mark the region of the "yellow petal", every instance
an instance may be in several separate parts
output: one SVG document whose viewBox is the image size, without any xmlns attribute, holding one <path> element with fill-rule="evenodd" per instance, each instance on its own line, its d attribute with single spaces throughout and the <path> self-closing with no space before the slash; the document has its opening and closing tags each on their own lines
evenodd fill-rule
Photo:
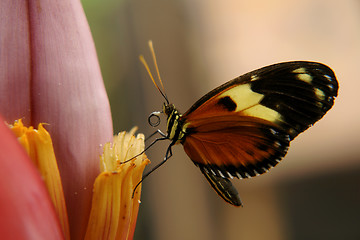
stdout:
<svg viewBox="0 0 360 240">
<path fill-rule="evenodd" d="M 53 203 L 66 239 L 70 239 L 68 219 L 62 184 L 54 152 L 52 141 L 50 135 L 43 126 L 43 124 L 39 124 L 37 130 L 32 127 L 25 127 L 20 119 L 10 127 L 16 136 L 17 136 L 20 143 L 25 149 L 42 176 L 51 199 Z"/>
<path fill-rule="evenodd" d="M 140 182 L 144 168 L 150 162 L 144 153 L 137 157 L 144 149 L 144 136 L 138 133 L 137 137 L 133 136 L 136 129 L 133 129 L 130 133 L 122 132 L 115 136 L 112 144 L 107 142 L 104 147 L 104 152 L 100 159 L 100 166 L 102 173 L 96 179 L 94 185 L 92 205 L 87 231 L 85 238 L 86 240 L 99 239 L 132 239 L 134 232 L 139 205 L 141 189 L 141 184 L 137 189 L 133 196 L 133 191 L 136 184 Z M 132 160 L 123 163 L 130 159 Z"/>
</svg>

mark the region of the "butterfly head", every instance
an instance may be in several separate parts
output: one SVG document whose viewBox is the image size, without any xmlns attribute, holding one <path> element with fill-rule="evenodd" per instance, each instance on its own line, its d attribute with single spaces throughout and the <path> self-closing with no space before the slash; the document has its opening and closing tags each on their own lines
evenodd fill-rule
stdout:
<svg viewBox="0 0 360 240">
<path fill-rule="evenodd" d="M 165 103 L 163 105 L 163 112 L 168 118 L 175 110 L 176 112 L 176 109 L 174 105 L 175 104 L 171 104 Z"/>
</svg>

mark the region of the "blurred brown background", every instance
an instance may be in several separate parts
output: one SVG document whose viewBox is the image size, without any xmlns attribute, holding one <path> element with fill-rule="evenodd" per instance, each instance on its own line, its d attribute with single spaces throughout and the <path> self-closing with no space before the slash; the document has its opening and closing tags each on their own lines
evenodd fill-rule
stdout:
<svg viewBox="0 0 360 240">
<path fill-rule="evenodd" d="M 252 240 L 319 239 L 360 239 L 360 72 L 360 2 L 356 0 L 304 0 L 300 1 L 278 0 L 230 0 L 216 1 L 194 0 L 175 1 L 161 0 L 110 0 L 104 1 L 82 0 L 91 27 L 112 109 L 115 131 L 128 130 L 136 124 L 146 136 L 154 131 L 147 123 L 147 117 L 152 111 L 161 110 L 163 99 L 152 84 L 138 58 L 142 52 L 152 65 L 147 43 L 149 39 L 153 40 L 160 70 L 169 99 L 184 113 L 196 100 L 215 87 L 242 74 L 269 64 L 291 60 L 309 60 L 323 62 L 334 69 L 340 84 L 339 95 L 332 110 L 318 123 L 293 141 L 289 152 L 283 161 L 269 173 L 252 179 L 234 180 L 244 204 L 244 208 L 234 208 L 219 198 L 179 146 L 174 147 L 174 155 L 167 163 L 148 178 L 143 185 L 143 192 L 135 239 L 177 240 L 192 239 L 248 239 Z M 168 143 L 161 143 L 149 150 L 148 154 L 153 163 L 148 169 L 162 160 Z"/>
</svg>

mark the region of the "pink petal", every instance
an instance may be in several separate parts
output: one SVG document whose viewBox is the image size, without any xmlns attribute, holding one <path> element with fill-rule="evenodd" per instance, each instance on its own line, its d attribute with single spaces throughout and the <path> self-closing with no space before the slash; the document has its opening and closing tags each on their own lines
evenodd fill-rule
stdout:
<svg viewBox="0 0 360 240">
<path fill-rule="evenodd" d="M 23 118 L 25 124 L 30 124 L 34 126 L 42 122 L 49 123 L 47 127 L 52 137 L 62 179 L 69 215 L 70 228 L 72 239 L 82 239 L 86 228 L 90 207 L 93 182 L 98 173 L 98 160 L 101 150 L 100 145 L 111 140 L 113 131 L 109 103 L 104 87 L 93 41 L 80 1 L 66 0 L 59 1 L 41 0 L 18 1 L 2 0 L 0 5 L 0 111 L 9 123 L 16 119 Z"/>
<path fill-rule="evenodd" d="M 22 147 L 13 134 L 4 123 L 4 121 L 0 116 L 0 132 L 1 136 L 0 141 L 0 202 L 0 239 L 7 239 L 63 239 L 62 232 L 51 201 L 42 179 Z"/>
<path fill-rule="evenodd" d="M 10 122 L 23 117 L 25 124 L 29 124 L 31 114 L 30 107 L 31 103 L 30 98 L 30 85 L 31 77 L 30 60 L 28 11 L 28 1 L 23 1 L 1 0 L 0 3 L 0 85 L 0 111 L 3 115 L 6 121 Z"/>
<path fill-rule="evenodd" d="M 35 126 L 42 121 L 51 124 L 47 127 L 52 137 L 62 179 L 69 217 L 70 229 L 72 239 L 82 239 L 85 233 L 90 211 L 92 191 L 94 181 L 99 172 L 99 157 L 101 150 L 100 144 L 110 141 L 113 133 L 110 109 L 108 99 L 104 87 L 95 49 L 88 24 L 83 11 L 80 1 L 66 0 L 59 1 L 46 0 L 30 1 L 29 8 L 29 14 L 31 37 L 32 75 L 33 79 L 32 88 L 32 122 Z"/>
</svg>

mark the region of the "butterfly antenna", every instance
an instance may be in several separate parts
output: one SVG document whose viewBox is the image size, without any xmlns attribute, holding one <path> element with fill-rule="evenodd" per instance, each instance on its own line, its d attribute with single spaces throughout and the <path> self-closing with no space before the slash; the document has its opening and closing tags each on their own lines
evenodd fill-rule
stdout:
<svg viewBox="0 0 360 240">
<path fill-rule="evenodd" d="M 161 84 L 162 90 L 165 94 L 166 98 L 167 99 L 166 93 L 165 93 L 165 89 L 162 81 L 161 78 L 158 66 L 156 57 L 155 52 L 152 41 L 150 39 L 148 43 L 149 45 L 149 46 L 152 56 L 154 64 L 157 74 L 160 84 Z"/>
<path fill-rule="evenodd" d="M 166 101 L 168 105 L 169 103 L 167 96 L 165 92 L 165 89 L 161 79 L 160 74 L 157 63 L 155 52 L 153 46 L 151 39 L 148 44 L 151 52 L 155 68 L 157 73 L 158 79 L 160 83 L 161 89 L 160 88 L 156 83 L 154 78 L 147 63 L 142 55 L 140 55 L 140 60 L 146 69 L 153 83 L 159 91 Z"/>
</svg>

